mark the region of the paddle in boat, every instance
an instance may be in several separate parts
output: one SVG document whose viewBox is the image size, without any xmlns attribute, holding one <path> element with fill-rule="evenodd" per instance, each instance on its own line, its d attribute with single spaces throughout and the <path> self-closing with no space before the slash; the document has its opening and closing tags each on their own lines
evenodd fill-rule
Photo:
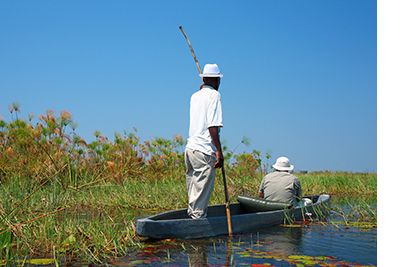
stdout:
<svg viewBox="0 0 401 267">
<path fill-rule="evenodd" d="M 286 219 L 290 218 L 296 221 L 324 216 L 331 196 L 325 194 L 311 196 L 304 196 L 313 202 L 309 205 L 292 207 L 286 204 L 266 201 L 265 200 L 242 196 L 237 197 L 238 202 L 230 205 L 232 229 L 233 234 L 252 232 L 268 228 L 270 226 L 282 224 Z M 140 236 L 158 239 L 169 238 L 190 239 L 202 238 L 223 235 L 227 235 L 228 232 L 225 205 L 208 206 L 207 218 L 193 219 L 188 217 L 186 209 L 169 211 L 144 218 L 141 218 L 136 221 L 136 232 Z"/>
</svg>

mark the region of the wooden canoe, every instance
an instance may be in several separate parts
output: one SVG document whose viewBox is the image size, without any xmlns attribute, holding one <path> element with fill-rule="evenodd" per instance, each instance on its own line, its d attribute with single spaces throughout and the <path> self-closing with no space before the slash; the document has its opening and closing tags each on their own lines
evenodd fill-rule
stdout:
<svg viewBox="0 0 401 267">
<path fill-rule="evenodd" d="M 227 235 L 227 220 L 226 216 L 225 205 L 208 206 L 207 218 L 193 219 L 188 217 L 186 209 L 169 211 L 144 218 L 136 219 L 136 233 L 140 236 L 158 239 L 169 238 L 190 239 L 202 238 L 223 235 Z M 325 215 L 325 211 L 330 199 L 329 195 L 323 194 L 319 196 L 309 196 L 313 203 L 309 206 L 269 211 L 255 212 L 251 212 L 240 203 L 230 204 L 232 227 L 233 234 L 252 232 L 268 228 L 270 226 L 282 224 L 290 218 L 296 221 Z"/>
</svg>

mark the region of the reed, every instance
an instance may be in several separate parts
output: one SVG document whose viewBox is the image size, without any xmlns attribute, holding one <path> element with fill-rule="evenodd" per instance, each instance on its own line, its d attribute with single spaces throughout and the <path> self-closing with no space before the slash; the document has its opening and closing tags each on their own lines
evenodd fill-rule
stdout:
<svg viewBox="0 0 401 267">
<path fill-rule="evenodd" d="M 134 218 L 157 212 L 185 207 L 187 203 L 185 183 L 184 148 L 184 139 L 180 136 L 175 136 L 171 139 L 158 138 L 141 141 L 135 131 L 115 134 L 114 140 L 110 140 L 97 131 L 92 142 L 86 141 L 76 133 L 76 126 L 69 112 L 63 111 L 57 115 L 51 110 L 35 119 L 31 114 L 26 121 L 18 116 L 20 109 L 19 105 L 10 105 L 13 118 L 9 123 L 0 119 L 0 263 L 19 262 L 39 258 L 61 265 L 73 261 L 92 263 L 100 263 L 109 258 L 124 255 L 129 247 L 141 247 L 142 243 L 135 233 Z M 297 174 L 301 181 L 305 194 L 329 193 L 340 199 L 357 196 L 363 200 L 376 196 L 376 174 L 372 173 L 367 174 L 331 172 Z M 228 190 L 232 202 L 236 201 L 236 196 L 241 194 L 256 195 L 260 181 L 266 172 L 269 155 L 265 155 L 255 150 L 249 153 L 236 153 L 225 146 Z M 223 182 L 219 170 L 210 204 L 220 204 L 225 202 Z M 375 211 L 369 205 L 360 209 L 367 217 L 376 219 Z M 240 142 L 245 145 L 250 142 L 245 138 Z"/>
<path fill-rule="evenodd" d="M 375 173 L 361 173 L 339 172 L 315 172 L 304 174 L 297 174 L 302 184 L 303 189 L 305 193 L 314 192 L 330 192 L 331 195 L 341 197 L 361 197 L 359 196 L 368 197 L 375 197 L 377 190 L 377 177 Z"/>
</svg>

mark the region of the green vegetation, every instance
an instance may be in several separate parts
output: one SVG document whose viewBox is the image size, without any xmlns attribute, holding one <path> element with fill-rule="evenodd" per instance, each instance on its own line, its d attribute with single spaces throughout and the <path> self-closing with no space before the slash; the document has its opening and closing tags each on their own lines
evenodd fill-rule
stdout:
<svg viewBox="0 0 401 267">
<path fill-rule="evenodd" d="M 157 138 L 149 141 L 140 141 L 135 131 L 116 134 L 113 141 L 109 140 L 99 132 L 95 132 L 95 140 L 91 142 L 84 141 L 75 131 L 76 127 L 69 112 L 63 111 L 57 116 L 51 110 L 35 119 L 31 114 L 26 121 L 18 117 L 19 106 L 14 104 L 9 107 L 13 118 L 9 123 L 0 118 L 0 265 L 9 261 L 32 263 L 29 259 L 42 258 L 43 262 L 67 262 L 73 260 L 101 263 L 107 258 L 125 254 L 128 247 L 143 246 L 135 233 L 134 217 L 186 206 L 185 169 L 183 157 L 184 141 L 180 135 L 170 139 Z M 356 196 L 365 201 L 376 197 L 376 174 L 364 174 L 323 172 L 319 173 L 298 174 L 304 189 L 304 194 L 315 194 L 326 192 L 342 199 Z M 267 167 L 263 160 L 269 159 L 269 155 L 264 155 L 258 151 L 237 154 L 225 147 L 227 181 L 231 201 L 236 202 L 235 197 L 240 194 L 256 195 L 258 187 Z M 221 176 L 219 172 L 210 204 L 224 203 L 224 194 Z M 240 143 L 246 145 L 250 142 L 245 138 Z"/>
<path fill-rule="evenodd" d="M 376 198 L 377 183 L 376 174 L 370 173 L 358 173 L 336 172 L 312 172 L 314 173 L 302 174 L 296 174 L 302 183 L 302 186 L 305 193 L 328 192 L 333 196 L 337 196 L 341 198 L 349 197 L 366 199 L 367 198 Z"/>
</svg>

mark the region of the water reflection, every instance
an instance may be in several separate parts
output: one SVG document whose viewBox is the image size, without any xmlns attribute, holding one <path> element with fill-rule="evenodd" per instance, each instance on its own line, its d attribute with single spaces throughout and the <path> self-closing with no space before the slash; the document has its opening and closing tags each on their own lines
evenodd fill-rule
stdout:
<svg viewBox="0 0 401 267">
<path fill-rule="evenodd" d="M 277 254 L 282 255 L 291 255 L 297 253 L 299 248 L 302 243 L 303 234 L 303 230 L 301 227 L 293 228 L 289 228 L 279 227 L 281 228 L 276 228 L 271 231 L 260 232 L 259 235 L 261 240 L 259 241 L 262 245 L 268 245 L 270 251 Z"/>
<path fill-rule="evenodd" d="M 143 249 L 134 251 L 123 260 L 128 266 L 234 266 L 258 264 L 269 264 L 275 266 L 294 266 L 298 265 L 321 266 L 351 266 L 355 264 L 376 265 L 376 229 L 361 231 L 357 229 L 342 229 L 331 226 L 311 225 L 312 226 L 295 228 L 273 227 L 261 232 L 248 234 L 236 235 L 231 239 L 227 237 L 222 237 L 194 240 L 166 240 L 145 242 Z M 119 265 L 116 261 L 116 266 L 121 266 L 121 260 Z"/>
<path fill-rule="evenodd" d="M 208 246 L 206 243 L 202 242 L 198 244 L 195 243 L 191 245 L 191 247 L 188 252 L 188 266 L 195 267 L 209 266 L 208 265 L 208 256 L 207 249 L 208 251 Z"/>
</svg>

